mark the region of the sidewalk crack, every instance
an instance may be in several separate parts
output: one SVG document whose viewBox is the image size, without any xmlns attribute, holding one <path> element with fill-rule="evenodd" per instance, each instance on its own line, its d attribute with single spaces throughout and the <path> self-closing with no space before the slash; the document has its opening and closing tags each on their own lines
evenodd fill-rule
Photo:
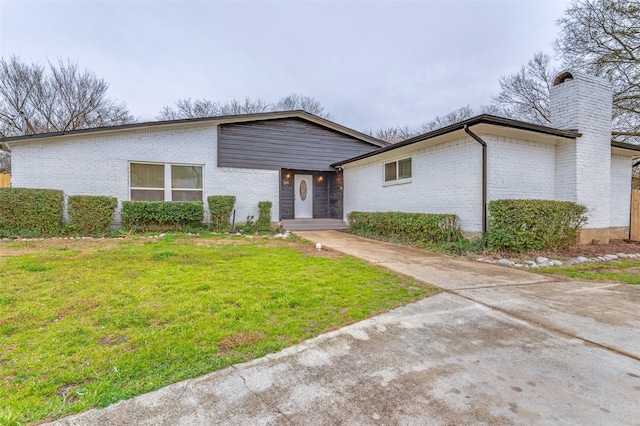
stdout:
<svg viewBox="0 0 640 426">
<path fill-rule="evenodd" d="M 236 366 L 230 366 L 234 371 L 242 380 L 245 387 L 251 394 L 255 396 L 267 407 L 275 411 L 284 417 L 289 424 L 295 424 L 291 419 L 276 406 L 269 403 L 258 393 L 252 390 L 247 384 L 245 377 L 239 371 Z"/>
</svg>

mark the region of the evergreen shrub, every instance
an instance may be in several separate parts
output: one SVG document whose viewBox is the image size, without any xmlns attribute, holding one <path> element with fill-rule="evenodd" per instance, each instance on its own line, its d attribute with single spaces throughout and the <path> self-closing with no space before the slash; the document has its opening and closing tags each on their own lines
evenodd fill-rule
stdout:
<svg viewBox="0 0 640 426">
<path fill-rule="evenodd" d="M 47 189 L 13 188 L 1 188 L 0 193 L 0 234 L 8 236 L 15 236 L 36 237 L 46 235 L 57 235 L 62 231 L 63 207 L 64 198 L 63 191 Z"/>
<path fill-rule="evenodd" d="M 347 231 L 357 235 L 423 247 L 431 247 L 463 239 L 460 228 L 458 216 L 450 214 L 435 214 L 392 212 L 351 212 L 348 216 L 349 226 Z"/>
<path fill-rule="evenodd" d="M 68 204 L 69 226 L 70 230 L 76 230 L 83 235 L 90 235 L 97 236 L 106 234 L 109 230 L 117 204 L 117 199 L 113 197 L 103 196 L 95 196 L 77 195 L 68 197 Z"/>
<path fill-rule="evenodd" d="M 185 202 L 141 201 L 124 201 L 122 208 L 122 217 L 124 226 L 128 229 L 139 229 L 145 231 L 152 229 L 173 230 L 184 230 L 189 227 L 197 227 L 201 226 L 204 219 L 204 206 L 202 202 L 184 201 Z"/>
<path fill-rule="evenodd" d="M 505 250 L 517 252 L 540 250 L 556 251 L 576 244 L 578 232 L 587 223 L 587 207 L 573 202 L 546 200 L 530 200 L 504 199 L 491 201 L 488 207 L 489 213 L 487 239 L 488 247 L 494 250 Z"/>
<path fill-rule="evenodd" d="M 235 204 L 236 198 L 235 196 L 216 195 L 217 196 L 209 196 L 207 199 L 209 209 L 211 216 L 210 228 L 214 230 L 225 230 L 231 228 L 230 219 Z"/>
</svg>

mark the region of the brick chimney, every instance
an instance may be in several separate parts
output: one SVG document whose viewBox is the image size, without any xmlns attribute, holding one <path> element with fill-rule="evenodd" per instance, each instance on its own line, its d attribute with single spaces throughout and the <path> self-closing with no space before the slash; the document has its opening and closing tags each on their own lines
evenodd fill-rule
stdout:
<svg viewBox="0 0 640 426">
<path fill-rule="evenodd" d="M 565 71 L 557 75 L 550 92 L 551 126 L 560 129 L 577 131 L 583 134 L 574 142 L 566 142 L 558 145 L 556 156 L 556 199 L 577 202 L 586 206 L 589 210 L 589 219 L 580 236 L 580 244 L 595 242 L 606 244 L 609 240 L 610 212 L 611 146 L 612 107 L 612 88 L 609 82 L 600 78 L 574 71 Z"/>
</svg>

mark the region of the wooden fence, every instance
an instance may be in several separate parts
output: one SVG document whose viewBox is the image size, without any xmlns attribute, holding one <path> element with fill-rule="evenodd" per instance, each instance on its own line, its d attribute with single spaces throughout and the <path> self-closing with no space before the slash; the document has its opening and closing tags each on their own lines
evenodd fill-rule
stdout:
<svg viewBox="0 0 640 426">
<path fill-rule="evenodd" d="M 634 241 L 640 241 L 640 190 L 631 190 L 631 210 L 630 233 L 630 239 Z"/>
<path fill-rule="evenodd" d="M 11 177 L 11 175 L 9 174 L 0 173 L 0 188 L 9 187 L 10 187 Z"/>
</svg>

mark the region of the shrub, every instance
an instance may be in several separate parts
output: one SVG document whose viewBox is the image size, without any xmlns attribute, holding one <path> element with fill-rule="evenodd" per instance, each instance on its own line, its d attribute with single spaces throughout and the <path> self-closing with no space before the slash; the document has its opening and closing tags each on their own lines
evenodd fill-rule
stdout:
<svg viewBox="0 0 640 426">
<path fill-rule="evenodd" d="M 184 230 L 188 227 L 195 227 L 200 226 L 204 218 L 204 208 L 202 202 L 173 202 L 151 201 L 124 201 L 122 208 L 123 225 L 129 229 L 136 229 L 149 230 L 149 228 L 174 229 Z"/>
<path fill-rule="evenodd" d="M 64 198 L 63 192 L 59 190 L 43 189 L 11 188 L 2 188 L 0 192 L 0 227 L 5 235 L 37 236 L 46 235 L 55 235 L 60 233 L 62 228 L 62 213 Z"/>
<path fill-rule="evenodd" d="M 271 229 L 272 226 L 271 221 L 271 215 L 272 201 L 263 201 L 258 203 L 259 214 L 257 222 L 258 229 Z"/>
<path fill-rule="evenodd" d="M 348 231 L 358 235 L 424 247 L 432 247 L 454 241 L 459 241 L 463 238 L 461 232 L 457 216 L 449 214 L 434 214 L 391 212 L 352 212 L 348 214 L 349 226 Z"/>
<path fill-rule="evenodd" d="M 77 230 L 84 235 L 103 235 L 109 231 L 115 209 L 117 206 L 117 199 L 113 197 L 101 196 L 86 196 L 79 195 L 68 197 L 68 203 L 69 225 L 71 229 Z"/>
<path fill-rule="evenodd" d="M 215 230 L 223 230 L 231 228 L 230 219 L 236 200 L 236 196 L 226 196 L 221 195 L 217 196 L 209 196 L 207 200 L 211 216 L 211 228 Z"/>
<path fill-rule="evenodd" d="M 579 230 L 587 221 L 587 207 L 573 202 L 545 200 L 523 200 L 504 199 L 489 202 L 489 211 L 487 241 L 489 248 L 496 250 L 508 250 L 518 252 L 538 250 L 558 250 L 575 244 Z"/>
</svg>

